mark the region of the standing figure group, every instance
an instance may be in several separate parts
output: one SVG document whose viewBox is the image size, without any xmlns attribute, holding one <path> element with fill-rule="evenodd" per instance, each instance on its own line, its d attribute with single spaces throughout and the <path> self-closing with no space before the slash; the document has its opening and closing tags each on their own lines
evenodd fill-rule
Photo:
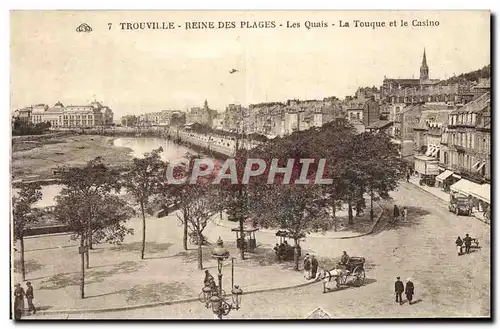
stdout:
<svg viewBox="0 0 500 329">
<path fill-rule="evenodd" d="M 315 279 L 318 275 L 318 268 L 319 264 L 318 261 L 314 255 L 310 255 L 307 253 L 304 258 L 304 276 L 306 280 Z"/>
<path fill-rule="evenodd" d="M 24 300 L 25 296 L 28 304 L 28 310 L 34 314 L 36 313 L 36 309 L 33 303 L 34 295 L 33 287 L 30 282 L 26 282 L 26 293 L 19 283 L 15 284 L 14 295 L 14 316 L 15 320 L 20 320 L 22 316 L 25 307 Z"/>
<path fill-rule="evenodd" d="M 410 305 L 412 305 L 413 296 L 415 292 L 414 287 L 414 285 L 410 278 L 407 279 L 406 288 L 403 283 L 400 279 L 400 277 L 397 277 L 397 279 L 395 283 L 395 287 L 396 301 L 397 303 L 398 301 L 401 306 L 403 303 L 402 296 L 403 292 L 405 293 L 406 297 L 409 302 Z"/>
<path fill-rule="evenodd" d="M 469 235 L 467 233 L 463 240 L 459 236 L 455 242 L 457 249 L 458 254 L 459 256 L 463 254 L 463 246 L 465 246 L 465 253 L 470 253 L 470 249 L 472 244 L 472 240 L 473 240 Z"/>
<path fill-rule="evenodd" d="M 395 206 L 394 204 L 393 213 L 393 218 L 396 223 L 400 218 L 400 216 L 402 216 L 402 220 L 404 221 L 408 221 L 407 220 L 408 211 L 406 207 L 403 207 L 403 209 L 400 215 L 400 211 L 396 204 Z"/>
</svg>

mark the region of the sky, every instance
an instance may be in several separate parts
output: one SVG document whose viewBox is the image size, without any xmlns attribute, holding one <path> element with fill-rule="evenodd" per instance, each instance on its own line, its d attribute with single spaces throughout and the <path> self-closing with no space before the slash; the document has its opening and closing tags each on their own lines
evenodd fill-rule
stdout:
<svg viewBox="0 0 500 329">
<path fill-rule="evenodd" d="M 210 107 L 222 112 L 227 104 L 234 103 L 245 105 L 268 101 L 285 101 L 289 99 L 320 99 L 331 96 L 342 98 L 353 94 L 359 86 L 380 86 L 384 76 L 395 78 L 418 78 L 423 51 L 425 47 L 431 78 L 443 78 L 478 69 L 490 63 L 490 16 L 488 11 L 417 11 L 413 12 L 305 11 L 204 12 L 160 11 L 12 11 L 11 16 L 10 74 L 11 90 L 11 110 L 39 103 L 53 105 L 59 100 L 65 105 L 85 105 L 96 99 L 113 110 L 116 118 L 125 115 L 201 106 L 206 98 Z M 275 21 L 276 29 L 245 28 L 185 30 L 185 23 L 195 21 L 234 22 Z M 175 30 L 121 30 L 119 22 L 154 22 L 174 22 Z M 409 27 L 361 28 L 352 27 L 353 20 L 370 21 L 408 21 Z M 411 27 L 414 19 L 439 21 L 438 27 Z M 306 21 L 327 23 L 329 27 L 308 29 L 303 26 Z M 76 33 L 76 27 L 85 22 L 94 29 L 89 33 Z M 300 23 L 300 28 L 286 28 L 287 21 Z M 339 28 L 339 20 L 350 23 L 350 27 Z M 233 74 L 228 73 L 233 69 L 239 70 Z"/>
</svg>

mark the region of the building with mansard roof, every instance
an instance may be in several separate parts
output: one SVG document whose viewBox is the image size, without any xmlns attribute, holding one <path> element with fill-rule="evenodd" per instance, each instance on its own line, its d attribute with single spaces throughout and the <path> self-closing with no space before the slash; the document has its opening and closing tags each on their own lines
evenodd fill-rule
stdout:
<svg viewBox="0 0 500 329">
<path fill-rule="evenodd" d="M 53 128 L 89 128 L 99 126 L 111 125 L 113 122 L 113 111 L 107 106 L 105 106 L 98 102 L 93 102 L 87 105 L 70 105 L 66 106 L 59 101 L 51 107 L 45 104 L 39 104 L 23 109 L 16 111 L 16 115 L 21 116 L 28 122 L 35 124 L 49 122 Z M 29 116 L 25 114 L 29 112 Z"/>
</svg>

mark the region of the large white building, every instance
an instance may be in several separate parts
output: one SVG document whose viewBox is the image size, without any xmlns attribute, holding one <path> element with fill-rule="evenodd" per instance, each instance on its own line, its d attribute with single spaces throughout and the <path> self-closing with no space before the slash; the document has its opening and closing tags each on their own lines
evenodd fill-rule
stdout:
<svg viewBox="0 0 500 329">
<path fill-rule="evenodd" d="M 28 117 L 30 122 L 34 124 L 45 122 L 50 122 L 52 128 L 72 128 L 76 127 L 81 128 L 101 126 L 104 126 L 113 124 L 113 111 L 108 107 L 103 105 L 98 102 L 93 102 L 89 105 L 72 105 L 64 106 L 61 102 L 57 102 L 53 107 L 43 104 L 35 105 L 22 110 L 24 111 L 28 110 L 32 112 Z"/>
</svg>

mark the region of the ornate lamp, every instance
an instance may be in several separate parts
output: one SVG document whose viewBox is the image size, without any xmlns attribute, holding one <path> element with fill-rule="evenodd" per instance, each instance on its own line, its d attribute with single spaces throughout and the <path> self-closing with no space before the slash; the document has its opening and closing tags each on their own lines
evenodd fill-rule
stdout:
<svg viewBox="0 0 500 329">
<path fill-rule="evenodd" d="M 229 252 L 224 246 L 222 239 L 219 237 L 216 243 L 216 247 L 214 248 L 212 252 L 212 256 L 214 259 L 221 260 L 227 259 L 229 256 Z"/>
<path fill-rule="evenodd" d="M 204 302 L 206 308 L 209 308 L 210 304 L 210 299 L 212 295 L 212 290 L 210 286 L 206 286 L 202 289 L 203 299 L 202 297 L 202 302 Z"/>
<path fill-rule="evenodd" d="M 216 295 L 215 295 L 210 298 L 210 302 L 212 306 L 212 311 L 213 309 L 214 314 L 220 315 L 222 310 L 222 305 L 223 301 L 222 298 Z"/>
<path fill-rule="evenodd" d="M 212 258 L 217 259 L 218 263 L 218 269 L 219 273 L 221 273 L 222 267 L 222 261 L 228 258 L 229 256 L 229 252 L 224 246 L 222 239 L 219 237 L 216 243 L 216 247 L 213 249 L 212 254 Z"/>
<path fill-rule="evenodd" d="M 237 310 L 240 308 L 241 300 L 243 291 L 239 287 L 238 285 L 235 285 L 231 292 L 232 292 L 232 307 Z"/>
<path fill-rule="evenodd" d="M 208 309 L 211 305 L 213 313 L 220 319 L 224 316 L 228 315 L 231 310 L 234 309 L 238 310 L 240 307 L 243 291 L 236 284 L 231 292 L 232 296 L 232 303 L 228 304 L 225 300 L 225 294 L 222 289 L 222 269 L 223 261 L 229 257 L 230 253 L 224 246 L 222 239 L 219 237 L 216 243 L 216 245 L 212 252 L 212 258 L 216 259 L 218 263 L 218 277 L 219 285 L 217 290 L 215 291 L 209 286 L 205 286 L 200 294 L 199 300 L 204 303 Z M 234 276 L 234 267 L 232 267 L 233 274 Z"/>
</svg>

